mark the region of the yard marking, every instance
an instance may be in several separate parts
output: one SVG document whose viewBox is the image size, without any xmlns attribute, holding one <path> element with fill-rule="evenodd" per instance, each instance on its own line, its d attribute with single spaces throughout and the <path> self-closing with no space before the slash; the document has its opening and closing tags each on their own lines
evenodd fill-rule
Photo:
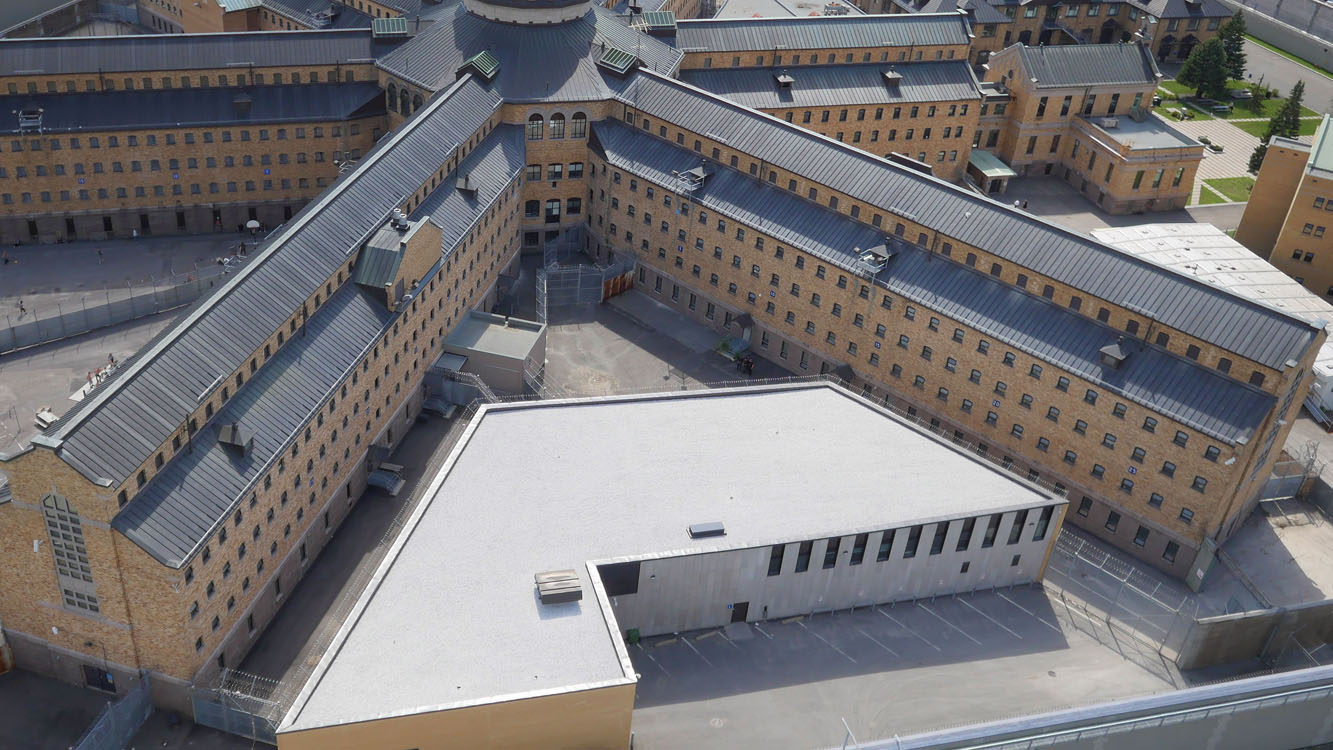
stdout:
<svg viewBox="0 0 1333 750">
<path fill-rule="evenodd" d="M 1000 622 L 986 613 L 967 602 L 965 599 L 958 599 L 959 602 L 976 612 L 994 624 L 1018 638 L 1022 639 L 1021 635 Z"/>
<path fill-rule="evenodd" d="M 717 631 L 724 642 L 738 650 L 743 650 L 740 646 L 735 643 L 732 639 L 727 636 L 725 632 L 720 630 L 721 631 Z"/>
<path fill-rule="evenodd" d="M 813 636 L 853 663 L 856 663 L 856 660 L 844 652 L 835 645 L 817 633 L 809 629 L 804 622 L 797 623 Z"/>
<path fill-rule="evenodd" d="M 707 664 L 711 667 L 715 666 L 692 644 L 688 638 L 682 638 L 681 641 L 702 659 Z"/>
<path fill-rule="evenodd" d="M 880 614 L 893 622 L 908 632 L 911 633 L 931 647 L 938 652 L 943 650 L 923 636 L 894 617 L 881 609 L 876 609 Z"/>
<path fill-rule="evenodd" d="M 930 614 L 951 628 L 955 630 L 977 645 L 982 645 L 981 641 L 977 639 L 948 620 L 927 607 L 922 602 L 918 601 L 916 603 L 918 607 Z"/>
<path fill-rule="evenodd" d="M 635 645 L 650 661 L 668 677 L 672 677 L 671 673 L 654 658 L 651 653 L 644 649 L 642 643 L 640 643 Z"/>
<path fill-rule="evenodd" d="M 771 640 L 773 639 L 773 636 L 762 629 L 759 625 L 756 624 L 752 627 L 762 635 Z"/>
<path fill-rule="evenodd" d="M 1001 598 L 1035 619 L 1058 633 L 1063 632 L 1059 626 L 1051 623 L 1047 620 L 1041 617 L 1034 612 L 1019 604 L 998 590 L 995 593 Z"/>
<path fill-rule="evenodd" d="M 892 649 L 883 643 L 871 636 L 859 627 L 856 628 L 859 633 L 896 657 L 901 656 Z"/>
</svg>

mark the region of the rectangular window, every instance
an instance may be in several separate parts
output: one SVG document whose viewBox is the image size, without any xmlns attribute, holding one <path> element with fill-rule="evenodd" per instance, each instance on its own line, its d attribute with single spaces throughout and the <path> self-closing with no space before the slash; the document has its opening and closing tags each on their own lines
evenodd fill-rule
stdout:
<svg viewBox="0 0 1333 750">
<path fill-rule="evenodd" d="M 851 553 L 849 564 L 854 566 L 862 564 L 867 546 L 869 534 L 863 533 L 856 535 Z"/>
<path fill-rule="evenodd" d="M 945 543 L 949 527 L 949 522 L 942 522 L 937 524 L 929 555 L 937 555 L 942 553 Z"/>
<path fill-rule="evenodd" d="M 1025 526 L 1029 511 L 1025 509 L 1017 512 L 1013 525 L 1011 528 L 1007 544 L 1012 545 L 1017 544 L 1021 538 L 1024 526 Z"/>
<path fill-rule="evenodd" d="M 780 574 L 785 550 L 785 545 L 779 544 L 771 547 L 769 566 L 767 576 L 776 576 Z"/>
<path fill-rule="evenodd" d="M 887 530 L 882 533 L 879 549 L 877 553 L 876 562 L 882 562 L 888 560 L 891 554 L 893 544 L 895 536 L 895 530 Z"/>
<path fill-rule="evenodd" d="M 825 552 L 822 565 L 822 569 L 830 569 L 836 567 L 838 553 L 840 548 L 840 538 L 836 538 L 827 539 Z"/>
<path fill-rule="evenodd" d="M 805 541 L 800 543 L 798 550 L 798 554 L 794 572 L 799 573 L 808 571 L 813 545 L 813 541 Z"/>
<path fill-rule="evenodd" d="M 903 557 L 906 559 L 915 557 L 918 549 L 923 527 L 919 525 L 911 528 L 909 534 Z"/>
</svg>

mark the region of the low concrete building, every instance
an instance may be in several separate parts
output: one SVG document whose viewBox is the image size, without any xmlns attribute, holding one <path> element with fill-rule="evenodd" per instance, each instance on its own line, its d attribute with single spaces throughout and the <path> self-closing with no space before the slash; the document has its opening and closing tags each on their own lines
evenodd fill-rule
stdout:
<svg viewBox="0 0 1333 750">
<path fill-rule="evenodd" d="M 824 383 L 490 405 L 480 410 L 278 730 L 281 750 L 365 747 L 624 747 L 628 741 L 636 678 L 624 641 L 628 639 L 1040 580 L 1067 502 L 838 387 Z"/>
<path fill-rule="evenodd" d="M 546 339 L 546 327 L 543 323 L 473 310 L 464 317 L 445 341 L 441 363 L 455 371 L 476 374 L 492 389 L 502 393 L 517 394 L 525 392 L 528 380 L 539 377 L 545 363 Z"/>
</svg>

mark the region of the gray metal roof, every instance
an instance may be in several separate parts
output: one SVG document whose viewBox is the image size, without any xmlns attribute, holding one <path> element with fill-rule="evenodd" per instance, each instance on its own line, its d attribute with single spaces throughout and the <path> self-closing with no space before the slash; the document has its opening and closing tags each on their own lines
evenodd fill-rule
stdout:
<svg viewBox="0 0 1333 750">
<path fill-rule="evenodd" d="M 195 433 L 191 450 L 183 450 L 114 518 L 113 527 L 165 565 L 179 569 L 198 547 L 232 514 L 237 502 L 287 448 L 290 439 L 304 428 L 335 390 L 395 315 L 385 307 L 382 295 L 347 283 L 308 321 L 306 335 L 296 335 L 217 413 L 212 424 Z M 253 450 L 247 455 L 219 442 L 215 425 L 226 426 L 236 422 L 247 436 L 253 436 Z M 307 489 L 305 483 L 296 493 L 299 503 Z"/>
<path fill-rule="evenodd" d="M 887 86 L 883 73 L 891 68 L 883 63 L 827 66 L 796 66 L 765 68 L 720 68 L 687 70 L 679 73 L 682 80 L 746 106 L 761 109 L 937 101 L 979 101 L 981 97 L 977 82 L 967 60 L 910 63 L 893 66 L 893 70 L 902 76 L 897 86 Z M 786 73 L 795 79 L 790 88 L 778 87 L 775 78 L 779 73 Z"/>
<path fill-rule="evenodd" d="M 455 173 L 470 176 L 470 182 L 476 189 L 471 193 L 458 190 L 452 183 L 443 185 L 428 197 L 414 212 L 413 217 L 429 217 L 429 221 L 442 229 L 442 248 L 447 251 L 455 247 L 473 226 L 486 206 L 490 205 L 498 192 L 506 188 L 526 164 L 526 151 L 523 127 L 515 125 L 500 125 L 466 156 Z"/>
<path fill-rule="evenodd" d="M 1098 351 L 1124 333 L 957 262 L 906 244 L 875 279 L 894 292 L 964 323 L 1004 343 L 1218 439 L 1234 444 L 1237 438 L 1252 436 L 1275 401 L 1275 397 L 1220 374 L 1216 370 L 1150 345 L 1129 344 L 1134 351 L 1120 369 L 1102 367 Z M 750 225 L 791 246 L 848 270 L 857 271 L 856 252 L 884 242 L 884 232 L 729 167 L 713 165 L 705 182 L 689 196 L 692 201 L 713 211 Z M 674 184 L 673 171 L 682 171 L 699 163 L 696 153 L 614 121 L 594 124 L 594 146 L 616 167 L 662 184 Z"/>
<path fill-rule="evenodd" d="M 380 60 L 378 66 L 390 74 L 434 91 L 446 87 L 454 80 L 455 72 L 473 55 L 488 50 L 499 62 L 499 72 L 490 87 L 511 101 L 581 101 L 601 99 L 611 95 L 595 62 L 603 54 L 603 45 L 633 52 L 646 67 L 670 74 L 675 72 L 682 54 L 659 39 L 626 27 L 608 11 L 597 7 L 579 20 L 553 25 L 516 25 L 490 21 L 467 12 L 460 3 L 441 13 L 431 27 Z"/>
<path fill-rule="evenodd" d="M 1038 46 L 1017 45 L 1026 76 L 1034 80 L 1038 88 L 1072 87 L 1095 85 L 1117 85 L 1154 84 L 1161 76 L 1150 51 L 1143 46 L 1135 43 Z"/>
<path fill-rule="evenodd" d="M 373 20 L 371 16 L 342 3 L 336 3 L 331 0 L 261 0 L 264 7 L 314 28 L 322 30 L 333 29 L 359 29 L 370 28 Z"/>
<path fill-rule="evenodd" d="M 369 29 L 198 34 L 171 34 L 132 36 L 0 39 L 0 70 L 6 75 L 18 73 L 55 75 L 81 73 L 86 74 L 191 69 L 207 69 L 252 65 L 257 66 L 322 65 L 369 60 L 391 48 L 373 42 Z"/>
<path fill-rule="evenodd" d="M 29 105 L 43 107 L 42 132 L 70 132 L 214 125 L 325 121 L 383 114 L 385 110 L 384 96 L 376 83 L 366 82 L 346 84 L 313 84 L 235 88 L 204 88 L 0 96 L 0 132 L 13 133 L 19 130 L 17 110 Z M 245 113 L 237 110 L 234 99 L 243 92 L 250 97 L 250 107 Z"/>
<path fill-rule="evenodd" d="M 621 100 L 654 117 L 680 123 L 713 136 L 747 154 L 913 220 L 929 228 L 1091 294 L 1134 309 L 1151 312 L 1152 319 L 1270 367 L 1282 368 L 1289 359 L 1299 359 L 1318 332 L 1309 324 L 1270 307 L 1241 298 L 1180 273 L 1131 256 L 1092 239 L 938 179 L 893 164 L 883 159 L 663 76 L 643 71 L 624 82 L 616 82 Z"/>
<path fill-rule="evenodd" d="M 927 12 L 956 12 L 960 10 L 967 11 L 972 14 L 970 18 L 973 25 L 986 24 L 1012 23 L 1014 20 L 985 0 L 894 0 L 894 4 L 914 13 Z"/>
<path fill-rule="evenodd" d="M 1150 14 L 1162 19 L 1183 18 L 1227 18 L 1232 14 L 1231 9 L 1217 0 L 1201 0 L 1197 3 L 1186 0 L 1132 0 L 1130 4 L 1137 6 Z M 1166 34 L 1164 26 L 1159 25 L 1157 34 Z M 1306 2 L 1303 7 L 1318 6 L 1316 2 Z M 1176 35 L 1182 38 L 1190 33 L 1183 30 Z"/>
<path fill-rule="evenodd" d="M 679 20 L 675 46 L 684 51 L 709 51 L 714 52 L 860 48 L 865 47 L 970 44 L 970 38 L 965 18 L 956 12 L 932 14 L 894 14 L 890 15 Z"/>
<path fill-rule="evenodd" d="M 500 99 L 468 77 L 447 94 L 436 97 L 418 114 L 384 140 L 351 171 L 284 225 L 249 263 L 140 350 L 140 354 L 33 442 L 55 448 L 63 459 L 94 481 L 104 478 L 113 484 L 124 480 L 174 432 L 180 429 L 187 414 L 198 407 L 199 394 L 208 391 L 219 378 L 229 377 L 341 266 L 346 264 L 364 240 L 384 222 L 389 213 L 446 162 L 453 148 L 467 139 L 491 116 Z"/>
</svg>

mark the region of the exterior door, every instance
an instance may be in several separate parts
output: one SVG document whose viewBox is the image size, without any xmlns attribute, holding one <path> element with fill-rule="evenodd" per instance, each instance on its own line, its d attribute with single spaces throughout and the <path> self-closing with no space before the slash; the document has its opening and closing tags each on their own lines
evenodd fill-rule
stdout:
<svg viewBox="0 0 1333 750">
<path fill-rule="evenodd" d="M 739 602 L 731 605 L 731 623 L 744 622 L 747 620 L 749 602 Z"/>
</svg>

